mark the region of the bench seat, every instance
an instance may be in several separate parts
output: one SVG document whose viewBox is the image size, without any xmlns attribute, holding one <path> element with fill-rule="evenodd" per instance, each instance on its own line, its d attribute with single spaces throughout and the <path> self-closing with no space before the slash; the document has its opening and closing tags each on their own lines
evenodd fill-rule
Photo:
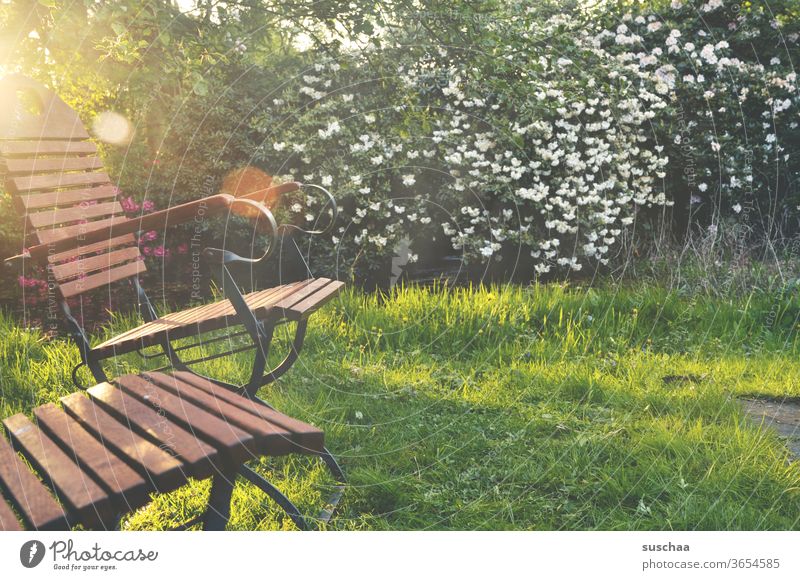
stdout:
<svg viewBox="0 0 800 580">
<path fill-rule="evenodd" d="M 2 421 L 11 443 L 0 435 L 0 530 L 36 529 L 57 530 L 80 524 L 89 529 L 113 529 L 121 516 L 147 504 L 152 492 L 168 492 L 185 484 L 189 478 L 202 479 L 218 473 L 228 473 L 250 460 L 264 456 L 279 456 L 291 453 L 320 454 L 325 449 L 322 430 L 278 412 L 264 404 L 188 372 L 156 373 L 129 374 L 62 398 L 59 405 L 49 403 L 34 409 L 32 419 L 20 413 Z"/>
<path fill-rule="evenodd" d="M 93 354 L 105 358 L 160 344 L 165 340 L 173 340 L 194 336 L 203 333 L 240 325 L 239 319 L 229 299 L 220 301 L 169 314 L 118 335 L 92 348 Z M 322 277 L 283 285 L 251 293 L 243 296 L 258 320 L 273 319 L 274 323 L 283 318 L 294 321 L 305 319 L 337 295 L 343 286 L 341 282 Z"/>
</svg>

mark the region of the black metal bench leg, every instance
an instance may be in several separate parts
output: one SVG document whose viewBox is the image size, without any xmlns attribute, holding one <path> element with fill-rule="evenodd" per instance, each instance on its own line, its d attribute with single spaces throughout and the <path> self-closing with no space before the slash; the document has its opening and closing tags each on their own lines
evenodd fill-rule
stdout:
<svg viewBox="0 0 800 580">
<path fill-rule="evenodd" d="M 236 476 L 236 471 L 226 471 L 213 475 L 211 491 L 205 515 L 203 519 L 203 529 L 210 531 L 219 531 L 224 530 L 230 517 L 232 494 Z"/>
<path fill-rule="evenodd" d="M 328 499 L 326 505 L 321 511 L 318 517 L 319 522 L 327 523 L 331 520 L 338 505 L 342 499 L 347 481 L 342 469 L 334 457 L 327 448 L 323 448 L 323 452 L 319 454 L 320 459 L 324 462 L 329 471 L 339 485 L 333 487 L 333 492 Z"/>
<path fill-rule="evenodd" d="M 242 465 L 239 472 L 242 475 L 249 481 L 259 488 L 282 508 L 300 530 L 305 531 L 310 529 L 306 521 L 295 504 L 279 490 L 261 475 L 257 473 L 246 465 Z"/>
</svg>

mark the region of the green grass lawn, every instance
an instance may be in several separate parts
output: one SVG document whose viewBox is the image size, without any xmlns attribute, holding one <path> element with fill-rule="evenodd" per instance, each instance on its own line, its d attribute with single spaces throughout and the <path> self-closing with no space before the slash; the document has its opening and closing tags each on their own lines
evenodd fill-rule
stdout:
<svg viewBox="0 0 800 580">
<path fill-rule="evenodd" d="M 787 450 L 776 436 L 745 419 L 736 396 L 800 397 L 797 331 L 800 302 L 795 296 L 756 294 L 733 301 L 682 295 L 652 288 L 581 289 L 548 286 L 447 290 L 403 289 L 386 298 L 349 293 L 314 316 L 302 358 L 286 376 L 260 393 L 281 410 L 325 429 L 328 446 L 341 460 L 350 481 L 341 510 L 328 527 L 335 529 L 800 529 L 800 465 L 790 463 Z M 0 321 L 0 373 L 3 417 L 73 392 L 69 372 L 78 359 L 75 347 L 61 340 L 47 341 L 37 332 L 18 328 L 7 318 Z M 263 461 L 258 467 L 307 513 L 317 513 L 331 481 L 319 463 L 303 458 Z M 209 482 L 197 482 L 157 499 L 125 520 L 124 529 L 167 528 L 202 512 Z M 234 529 L 293 529 L 292 523 L 254 487 L 238 484 L 230 527 Z M 248 356 L 209 362 L 202 371 L 230 379 L 246 379 Z M 113 372 L 136 370 L 141 359 L 126 357 Z M 111 325 L 117 331 L 133 323 L 120 317 Z"/>
</svg>

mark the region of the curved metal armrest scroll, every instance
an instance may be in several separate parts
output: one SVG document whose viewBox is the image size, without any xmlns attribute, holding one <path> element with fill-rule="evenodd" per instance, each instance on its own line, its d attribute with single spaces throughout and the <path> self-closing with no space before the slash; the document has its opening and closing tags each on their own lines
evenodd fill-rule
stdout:
<svg viewBox="0 0 800 580">
<path fill-rule="evenodd" d="M 322 210 L 329 206 L 331 207 L 332 213 L 330 221 L 323 229 L 307 230 L 293 224 L 281 224 L 279 227 L 280 234 L 287 230 L 293 230 L 302 233 L 312 235 L 323 235 L 328 233 L 332 230 L 338 216 L 338 206 L 334 197 L 327 189 L 321 186 L 313 184 L 299 184 L 301 188 L 305 188 L 309 187 L 314 188 L 320 191 L 327 197 L 327 201 L 323 206 Z"/>
<path fill-rule="evenodd" d="M 257 219 L 262 217 L 266 219 L 270 232 L 269 241 L 269 245 L 261 256 L 257 258 L 247 258 L 240 256 L 234 252 L 216 248 L 204 248 L 203 253 L 206 258 L 220 264 L 227 264 L 237 262 L 255 264 L 265 261 L 272 255 L 278 244 L 279 228 L 272 212 L 262 203 L 252 200 L 244 198 L 236 198 L 231 204 L 231 210 L 237 205 L 244 205 L 254 208 L 258 211 L 259 215 Z"/>
</svg>

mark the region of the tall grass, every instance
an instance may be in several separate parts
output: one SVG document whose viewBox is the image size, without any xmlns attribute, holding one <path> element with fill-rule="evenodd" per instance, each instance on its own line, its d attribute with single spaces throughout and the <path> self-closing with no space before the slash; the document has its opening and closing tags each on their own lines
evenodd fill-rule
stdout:
<svg viewBox="0 0 800 580">
<path fill-rule="evenodd" d="M 314 316 L 301 360 L 284 378 L 264 389 L 261 395 L 286 412 L 324 428 L 329 446 L 341 459 L 350 479 L 344 506 L 330 526 L 336 529 L 797 529 L 800 510 L 800 470 L 776 435 L 747 420 L 735 399 L 741 395 L 800 396 L 800 366 L 796 363 L 798 299 L 789 293 L 763 292 L 727 299 L 685 294 L 656 287 L 584 288 L 551 285 L 424 289 L 404 286 L 387 296 L 349 292 Z M 61 340 L 46 342 L 37 331 L 18 329 L 9 318 L 0 318 L 0 357 L 4 414 L 25 410 L 70 392 L 69 366 L 78 360 L 76 350 Z M 331 481 L 317 463 L 306 459 L 264 460 L 256 465 L 308 513 L 320 508 Z M 161 497 L 126 520 L 126 528 L 165 528 L 201 511 L 209 485 L 199 482 Z M 232 529 L 290 529 L 292 524 L 257 492 L 244 484 L 237 486 Z M 249 360 L 246 353 L 205 364 L 203 372 L 244 381 Z M 142 367 L 136 357 L 124 357 L 112 371 L 129 372 Z M 105 333 L 117 332 L 135 323 L 128 317 L 116 317 Z"/>
</svg>

